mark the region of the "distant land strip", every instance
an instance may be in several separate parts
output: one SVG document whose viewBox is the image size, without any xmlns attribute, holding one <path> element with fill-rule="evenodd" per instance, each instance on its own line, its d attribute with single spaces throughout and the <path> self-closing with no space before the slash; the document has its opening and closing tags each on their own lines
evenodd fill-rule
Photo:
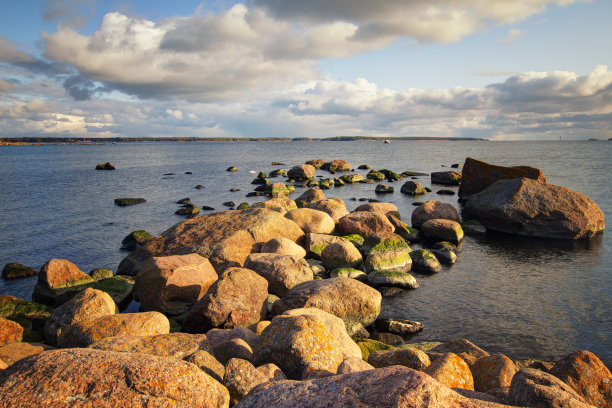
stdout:
<svg viewBox="0 0 612 408">
<path fill-rule="evenodd" d="M 314 142 L 337 141 L 407 141 L 486 141 L 489 139 L 475 138 L 449 137 L 385 137 L 363 136 L 336 136 L 325 138 L 276 138 L 272 137 L 258 138 L 224 137 L 206 138 L 208 137 L 144 137 L 138 138 L 122 137 L 100 138 L 76 138 L 54 137 L 32 137 L 0 138 L 0 145 L 29 145 L 62 144 L 96 144 L 119 143 L 170 142 Z"/>
</svg>

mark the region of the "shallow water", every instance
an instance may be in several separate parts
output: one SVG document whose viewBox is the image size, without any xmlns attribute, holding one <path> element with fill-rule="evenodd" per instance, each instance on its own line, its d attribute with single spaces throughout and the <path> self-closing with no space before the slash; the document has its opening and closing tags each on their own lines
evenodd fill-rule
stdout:
<svg viewBox="0 0 612 408">
<path fill-rule="evenodd" d="M 222 202 L 229 201 L 254 203 L 262 198 L 244 198 L 257 172 L 290 167 L 315 158 L 348 160 L 354 167 L 366 163 L 377 169 L 386 168 L 399 172 L 406 170 L 429 172 L 444 170 L 471 157 L 502 165 L 530 165 L 542 169 L 549 182 L 584 193 L 598 203 L 608 219 L 612 211 L 612 197 L 609 179 L 610 143 L 605 141 L 571 142 L 496 142 L 404 141 L 385 144 L 378 142 L 175 143 L 122 143 L 114 145 L 4 146 L 0 148 L 0 263 L 17 262 L 38 268 L 51 258 L 67 258 L 86 272 L 98 266 L 115 269 L 126 253 L 119 249 L 121 240 L 132 230 L 141 228 L 157 235 L 184 218 L 173 214 L 178 207 L 177 200 L 189 196 L 197 206 L 208 205 L 223 211 Z M 491 234 L 481 238 L 466 237 L 456 264 L 433 276 L 417 276 L 422 287 L 384 300 L 382 315 L 422 321 L 427 327 L 412 340 L 442 340 L 464 337 L 492 352 L 502 352 L 514 358 L 553 359 L 577 349 L 590 349 L 610 366 L 612 362 L 612 260 L 612 238 L 606 233 L 591 242 L 570 242 L 528 239 Z M 361 184 L 329 189 L 325 195 L 343 197 L 350 211 L 360 205 L 359 198 L 376 198 L 397 204 L 404 220 L 411 220 L 412 202 L 433 199 L 458 205 L 456 197 L 431 194 L 416 199 L 399 194 L 400 182 L 393 183 L 396 193 L 378 197 L 374 192 L 375 184 Z M 15 281 L 0 280 L 0 293 L 30 298 L 35 281 L 34 277 Z M 148 203 L 128 207 L 117 207 L 112 202 L 116 197 L 145 197 Z M 111 160 L 118 168 L 114 171 L 94 171 L 95 164 Z M 224 170 L 231 165 L 238 166 L 238 173 L 229 173 Z M 429 177 L 422 177 L 418 181 L 430 187 Z M 287 166 L 271 166 L 272 161 L 282 161 Z M 194 190 L 196 184 L 203 184 L 206 189 Z M 329 173 L 319 170 L 316 174 L 328 177 Z M 298 188 L 292 197 L 297 197 L 304 189 Z M 434 191 L 446 187 L 432 186 Z M 243 191 L 228 192 L 235 187 Z"/>
</svg>

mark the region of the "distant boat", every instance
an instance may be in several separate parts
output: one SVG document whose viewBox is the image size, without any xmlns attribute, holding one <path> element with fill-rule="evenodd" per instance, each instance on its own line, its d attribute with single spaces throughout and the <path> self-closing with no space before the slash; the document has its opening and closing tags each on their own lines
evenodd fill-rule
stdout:
<svg viewBox="0 0 612 408">
<path fill-rule="evenodd" d="M 389 144 L 390 142 L 391 141 L 387 139 L 383 142 L 386 144 Z"/>
</svg>

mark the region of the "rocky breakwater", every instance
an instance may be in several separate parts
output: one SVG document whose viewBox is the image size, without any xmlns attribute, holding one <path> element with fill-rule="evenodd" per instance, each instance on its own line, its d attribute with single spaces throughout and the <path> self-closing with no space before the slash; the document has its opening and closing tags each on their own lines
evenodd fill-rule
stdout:
<svg viewBox="0 0 612 408">
<path fill-rule="evenodd" d="M 137 313 L 120 313 L 113 296 L 92 286 L 96 282 L 67 261 L 52 260 L 40 271 L 38 291 L 70 287 L 75 292 L 69 297 L 51 296 L 56 310 L 15 298 L 0 298 L 0 327 L 5 333 L 0 351 L 0 407 L 73 406 L 296 407 L 360 406 L 383 407 L 612 407 L 612 373 L 594 354 L 579 350 L 555 362 L 515 361 L 503 354 L 492 355 L 464 338 L 444 343 L 407 343 L 395 334 L 409 334 L 424 328 L 419 323 L 401 319 L 379 319 L 383 292 L 391 287 L 414 290 L 420 285 L 411 272 L 426 275 L 450 266 L 463 234 L 457 211 L 433 200 L 416 209 L 411 228 L 402 221 L 397 207 L 387 203 L 370 203 L 347 215 L 331 211 L 346 207 L 342 200 L 317 193 L 305 211 L 275 211 L 264 207 L 215 213 L 181 222 L 134 251 L 120 265 L 119 272 L 136 276 L 135 292 L 143 310 Z M 23 342 L 20 316 L 36 316 L 44 322 L 46 341 L 61 348 Z M 389 339 L 390 345 L 373 339 Z M 280 197 L 270 199 L 276 207 Z"/>
</svg>

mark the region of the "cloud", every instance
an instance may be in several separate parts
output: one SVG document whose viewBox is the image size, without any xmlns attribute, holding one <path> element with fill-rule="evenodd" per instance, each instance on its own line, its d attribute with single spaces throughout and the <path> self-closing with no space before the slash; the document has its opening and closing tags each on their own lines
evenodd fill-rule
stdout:
<svg viewBox="0 0 612 408">
<path fill-rule="evenodd" d="M 501 45 L 507 45 L 515 42 L 524 34 L 524 30 L 516 29 L 510 29 L 507 36 L 499 41 L 498 43 Z"/>
<path fill-rule="evenodd" d="M 183 119 L 183 112 L 180 110 L 166 109 L 166 114 L 175 118 L 176 119 L 180 120 Z"/>
<path fill-rule="evenodd" d="M 311 2 L 292 0 L 253 0 L 245 4 L 240 3 L 220 12 L 197 13 L 188 17 L 173 17 L 156 22 L 115 12 L 106 14 L 97 30 L 92 35 L 84 35 L 65 25 L 61 25 L 56 33 L 43 33 L 45 48 L 44 57 L 50 60 L 72 65 L 83 79 L 100 82 L 113 89 L 142 98 L 170 99 L 174 97 L 203 102 L 229 100 L 260 92 L 285 89 L 301 81 L 320 78 L 318 60 L 325 58 L 345 58 L 383 47 L 402 37 L 410 37 L 419 41 L 450 43 L 490 26 L 515 22 L 540 12 L 551 4 L 567 5 L 579 0 L 522 0 L 493 2 L 481 0 L 439 0 L 433 3 L 428 0 L 387 0 L 380 2 L 365 0 L 315 0 Z M 77 98 L 91 97 L 91 85 L 66 89 Z"/>
<path fill-rule="evenodd" d="M 386 38 L 410 37 L 420 41 L 450 43 L 459 41 L 462 37 L 491 26 L 516 22 L 544 11 L 549 4 L 558 5 L 569 5 L 576 0 L 505 0 L 501 1 L 469 0 L 440 0 L 433 2 L 429 0 L 387 0 L 375 2 L 368 0 L 314 0 L 305 2 L 301 0 L 253 0 L 249 3 L 263 9 L 277 19 L 315 24 L 338 21 L 344 21 L 356 24 L 359 28 L 354 37 L 371 40 Z"/>
<path fill-rule="evenodd" d="M 43 13 L 43 21 L 59 21 L 62 25 L 81 28 L 85 27 L 89 18 L 95 17 L 96 3 L 94 0 L 45 0 L 45 3 Z"/>
</svg>

